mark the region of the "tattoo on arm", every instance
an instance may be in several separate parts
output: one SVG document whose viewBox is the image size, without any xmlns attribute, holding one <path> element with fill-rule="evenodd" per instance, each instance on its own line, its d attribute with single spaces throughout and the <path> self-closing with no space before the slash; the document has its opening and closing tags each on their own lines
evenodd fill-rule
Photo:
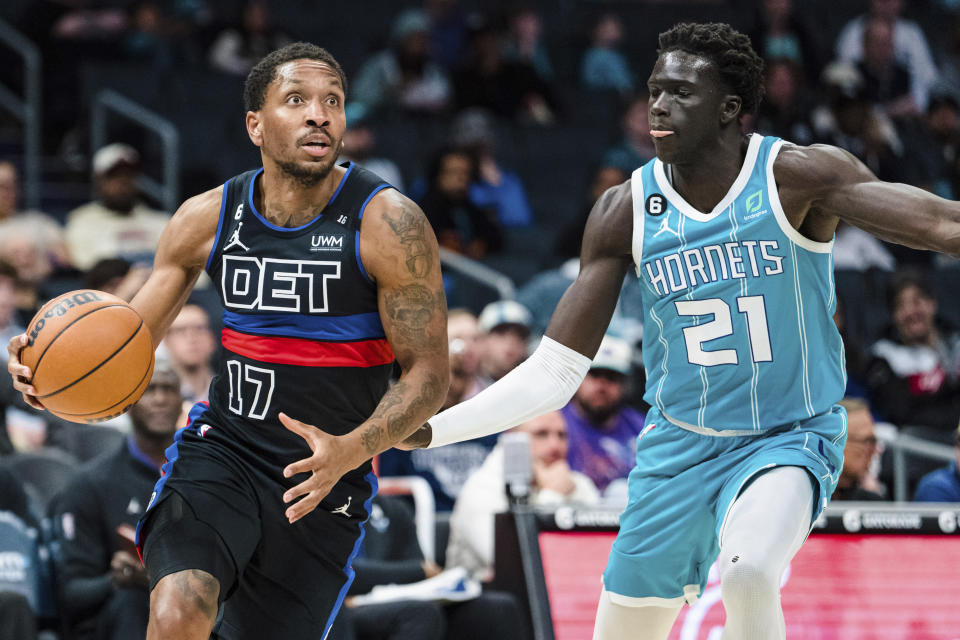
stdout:
<svg viewBox="0 0 960 640">
<path fill-rule="evenodd" d="M 394 218 L 384 213 L 384 217 L 390 227 L 400 240 L 405 252 L 405 263 L 410 274 L 417 278 L 425 277 L 431 270 L 433 266 L 433 257 L 427 244 L 425 231 L 426 221 L 425 217 L 408 206 L 404 206 Z"/>
<path fill-rule="evenodd" d="M 426 347 L 432 341 L 428 332 L 428 327 L 433 320 L 442 300 L 438 300 L 438 296 L 425 286 L 418 284 L 410 284 L 385 294 L 385 308 L 387 315 L 392 322 L 393 328 L 404 343 L 404 347 L 414 349 Z"/>
<path fill-rule="evenodd" d="M 361 441 L 367 453 L 371 455 L 378 453 L 382 444 L 393 444 L 406 437 L 412 426 L 412 422 L 429 418 L 421 415 L 432 406 L 443 393 L 441 381 L 438 375 L 431 373 L 420 386 L 420 394 L 411 400 L 405 397 L 410 392 L 410 386 L 402 381 L 396 383 L 385 395 L 370 419 L 370 423 L 361 435 Z M 384 421 L 386 425 L 386 443 L 384 439 Z"/>
</svg>

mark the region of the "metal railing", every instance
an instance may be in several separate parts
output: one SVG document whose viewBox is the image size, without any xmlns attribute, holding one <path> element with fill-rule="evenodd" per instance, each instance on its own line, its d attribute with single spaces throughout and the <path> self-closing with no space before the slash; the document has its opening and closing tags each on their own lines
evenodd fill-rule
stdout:
<svg viewBox="0 0 960 640">
<path fill-rule="evenodd" d="M 516 288 L 512 280 L 505 275 L 470 258 L 441 247 L 440 252 L 440 258 L 443 266 L 458 272 L 466 277 L 479 282 L 497 291 L 501 299 L 514 299 L 516 295 Z"/>
<path fill-rule="evenodd" d="M 956 451 L 954 447 L 934 442 L 906 434 L 899 433 L 893 438 L 880 438 L 885 446 L 891 449 L 893 472 L 893 500 L 898 501 L 910 501 L 911 497 L 908 493 L 908 469 L 907 456 L 911 455 L 949 462 L 956 459 Z"/>
<path fill-rule="evenodd" d="M 0 106 L 5 108 L 23 123 L 24 141 L 23 180 L 26 207 L 32 209 L 40 209 L 41 183 L 41 85 L 42 61 L 39 49 L 36 45 L 3 20 L 0 20 L 0 41 L 4 44 L 23 60 L 24 72 L 24 95 L 20 96 L 4 85 L 0 84 Z"/>
<path fill-rule="evenodd" d="M 161 140 L 163 149 L 163 181 L 159 182 L 148 176 L 141 176 L 141 187 L 145 193 L 158 200 L 167 212 L 172 213 L 177 209 L 179 201 L 180 153 L 180 137 L 177 128 L 167 119 L 111 89 L 102 89 L 95 97 L 91 118 L 91 156 L 107 143 L 107 120 L 108 112 L 112 112 L 157 134 Z"/>
</svg>

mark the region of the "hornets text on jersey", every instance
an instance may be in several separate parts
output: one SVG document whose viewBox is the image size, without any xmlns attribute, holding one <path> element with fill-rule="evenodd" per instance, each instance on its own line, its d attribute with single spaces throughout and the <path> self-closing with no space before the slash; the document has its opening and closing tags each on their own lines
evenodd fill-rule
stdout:
<svg viewBox="0 0 960 640">
<path fill-rule="evenodd" d="M 819 243 L 804 237 L 790 225 L 779 200 L 772 167 L 783 140 L 752 135 L 741 171 L 725 197 L 708 214 L 695 210 L 672 187 L 668 168 L 656 158 L 633 173 L 633 254 L 644 303 L 643 355 L 647 376 L 645 400 L 675 424 L 698 430 L 748 435 L 827 412 L 845 391 L 844 348 L 832 318 L 836 303 L 833 278 L 832 243 Z"/>
</svg>

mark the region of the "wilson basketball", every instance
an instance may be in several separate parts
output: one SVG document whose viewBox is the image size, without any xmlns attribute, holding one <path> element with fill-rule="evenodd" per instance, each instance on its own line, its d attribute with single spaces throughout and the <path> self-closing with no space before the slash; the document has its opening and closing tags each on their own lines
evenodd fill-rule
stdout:
<svg viewBox="0 0 960 640">
<path fill-rule="evenodd" d="M 32 382 L 41 403 L 54 414 L 72 422 L 85 423 L 102 421 L 123 414 L 140 398 L 148 384 L 153 370 L 154 352 L 150 331 L 136 311 L 120 298 L 104 292 L 93 290 L 79 290 L 66 293 L 48 302 L 37 313 L 26 330 L 30 343 L 20 351 L 20 360 L 33 373 Z"/>
</svg>

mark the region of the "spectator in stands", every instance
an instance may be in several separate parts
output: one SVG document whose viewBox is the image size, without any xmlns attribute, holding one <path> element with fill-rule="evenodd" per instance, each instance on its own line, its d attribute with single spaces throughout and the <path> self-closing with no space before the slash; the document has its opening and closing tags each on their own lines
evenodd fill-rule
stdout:
<svg viewBox="0 0 960 640">
<path fill-rule="evenodd" d="M 838 403 L 847 411 L 847 438 L 843 458 L 843 466 L 837 487 L 832 496 L 833 500 L 848 500 L 865 501 L 884 500 L 877 479 L 870 474 L 871 463 L 878 451 L 878 444 L 873 417 L 867 404 L 862 399 L 846 397 Z"/>
<path fill-rule="evenodd" d="M 36 615 L 26 596 L 3 585 L 0 589 L 0 638 L 7 640 L 37 640 L 37 626 Z M 23 524 L 35 531 L 40 526 L 29 504 L 29 499 L 23 485 L 11 471 L 0 465 L 0 529 L 4 528 L 4 520 L 11 515 L 14 521 L 10 525 L 22 531 L 17 524 Z M 17 575 L 7 576 L 0 574 L 0 585 L 7 582 L 12 587 L 10 578 L 17 582 Z M 10 549 L 4 548 L 4 543 L 16 543 L 12 540 L 5 540 L 0 536 L 0 552 L 10 553 Z M 27 581 L 31 577 L 25 571 L 22 575 Z M 36 569 L 36 565 L 28 568 Z"/>
<path fill-rule="evenodd" d="M 806 94 L 801 68 L 793 60 L 786 58 L 777 58 L 765 62 L 765 93 L 756 118 L 755 129 L 762 134 L 779 136 L 801 145 L 808 145 L 814 141 L 814 134 L 809 120 L 812 107 Z"/>
<path fill-rule="evenodd" d="M 902 144 L 892 123 L 888 117 L 873 110 L 867 98 L 864 78 L 856 67 L 848 63 L 834 62 L 826 66 L 821 77 L 822 90 L 826 98 L 826 104 L 816 108 L 811 118 L 816 141 L 838 146 L 848 151 L 862 161 L 881 179 L 894 182 L 902 181 L 904 174 L 902 166 Z"/>
<path fill-rule="evenodd" d="M 843 28 L 836 41 L 836 53 L 839 60 L 854 63 L 864 60 L 864 33 L 870 20 L 877 19 L 892 25 L 893 48 L 896 61 L 904 65 L 909 72 L 912 98 L 919 109 L 926 109 L 929 89 L 937 79 L 938 74 L 927 41 L 920 26 L 914 22 L 900 17 L 904 5 L 903 0 L 871 0 L 869 12 L 853 19 Z"/>
<path fill-rule="evenodd" d="M 16 313 L 16 285 L 17 273 L 13 266 L 0 258 L 0 340 L 6 339 L 9 343 L 10 338 L 24 332 L 24 328 L 17 323 Z M 0 359 L 6 362 L 8 354 L 4 349 Z"/>
<path fill-rule="evenodd" d="M 232 75 L 244 77 L 258 60 L 270 52 L 291 42 L 291 38 L 270 25 L 269 4 L 262 0 L 252 0 L 245 4 L 242 11 L 241 26 L 229 28 L 220 33 L 209 50 L 209 63 L 215 69 Z"/>
<path fill-rule="evenodd" d="M 920 179 L 917 184 L 947 199 L 958 199 L 960 192 L 954 189 L 954 168 L 960 156 L 960 103 L 955 95 L 941 91 L 931 96 L 923 123 L 923 127 L 916 137 L 911 140 L 911 159 L 918 164 Z"/>
<path fill-rule="evenodd" d="M 420 204 L 437 237 L 440 246 L 475 259 L 481 258 L 489 253 L 496 253 L 502 248 L 502 233 L 496 222 L 492 211 L 477 206 L 469 199 L 469 190 L 477 172 L 474 156 L 464 148 L 446 147 L 437 153 L 432 163 L 427 191 Z"/>
<path fill-rule="evenodd" d="M 115 640 L 145 637 L 149 604 L 148 578 L 133 546 L 134 528 L 148 504 L 164 458 L 164 450 L 172 443 L 181 409 L 178 377 L 168 362 L 158 360 L 146 391 L 131 410 L 134 431 L 118 450 L 109 452 L 84 467 L 70 484 L 52 503 L 51 512 L 58 524 L 62 554 L 58 571 L 61 583 L 61 599 L 67 624 L 76 640 L 94 639 Z"/>
<path fill-rule="evenodd" d="M 636 440 L 643 428 L 645 415 L 624 403 L 632 369 L 632 348 L 628 342 L 608 334 L 604 338 L 585 378 L 572 399 L 561 411 L 566 423 L 569 446 L 567 460 L 571 468 L 588 476 L 602 493 L 617 480 L 625 479 L 636 463 Z M 625 487 L 612 489 L 617 492 Z"/>
<path fill-rule="evenodd" d="M 140 61 L 158 70 L 169 69 L 173 62 L 173 49 L 167 35 L 164 17 L 160 7 L 155 0 L 142 0 L 129 7 L 128 29 L 123 41 L 123 51 L 128 59 Z"/>
<path fill-rule="evenodd" d="M 498 444 L 477 471 L 470 476 L 457 499 L 450 522 L 450 539 L 447 552 L 448 564 L 465 567 L 481 580 L 490 578 L 494 562 L 494 515 L 508 510 L 508 498 L 505 486 L 503 444 Z M 566 424 L 560 412 L 552 411 L 517 426 L 511 431 L 529 434 L 531 463 L 532 468 L 529 503 L 540 506 L 557 506 L 565 504 L 596 504 L 599 500 L 599 492 L 588 477 L 570 468 L 567 462 L 568 445 Z"/>
<path fill-rule="evenodd" d="M 911 81 L 909 71 L 904 64 L 896 60 L 894 54 L 893 27 L 890 22 L 877 18 L 871 18 L 865 22 L 863 34 L 863 58 L 857 63 L 865 82 L 865 93 L 868 100 L 882 109 L 890 116 L 895 118 L 912 117 L 920 114 L 920 108 L 911 90 Z"/>
<path fill-rule="evenodd" d="M 914 501 L 921 502 L 945 502 L 955 503 L 960 502 L 960 455 L 960 427 L 954 433 L 954 443 L 957 459 L 944 467 L 933 471 L 921 478 L 914 497 Z"/>
<path fill-rule="evenodd" d="M 558 233 L 553 258 L 564 259 L 563 270 L 573 270 L 573 277 L 565 278 L 567 287 L 572 283 L 578 271 L 583 232 L 589 215 L 598 199 L 606 190 L 623 183 L 631 174 L 620 167 L 606 164 L 595 171 L 578 217 L 568 222 Z M 545 326 L 539 326 L 549 320 L 555 306 L 545 309 L 539 302 L 535 307 L 529 300 L 520 300 L 529 307 L 539 322 L 538 327 L 541 333 L 545 330 Z M 619 163 L 627 157 L 609 157 L 605 156 L 604 163 L 611 162 Z M 576 260 L 576 264 L 569 266 L 565 263 L 569 260 Z"/>
<path fill-rule="evenodd" d="M 457 109 L 482 108 L 504 119 L 548 125 L 554 121 L 557 107 L 551 86 L 539 76 L 533 65 L 522 59 L 510 59 L 504 56 L 500 35 L 492 26 L 485 22 L 473 26 L 469 36 L 465 63 L 454 76 L 454 83 Z"/>
<path fill-rule="evenodd" d="M 496 444 L 498 434 L 433 449 L 417 449 L 409 452 L 391 448 L 379 456 L 379 475 L 384 477 L 414 475 L 422 477 L 428 482 L 433 490 L 437 511 L 447 512 L 451 510 L 463 484 L 472 472 L 476 470 Z M 480 374 L 480 359 L 483 348 L 477 318 L 467 309 L 451 309 L 448 314 L 448 335 L 451 382 L 443 409 L 475 395 L 490 382 Z"/>
<path fill-rule="evenodd" d="M 349 126 L 344 133 L 344 148 L 337 162 L 352 161 L 375 173 L 388 183 L 401 192 L 405 192 L 403 176 L 400 169 L 393 160 L 376 154 L 376 132 L 368 117 L 356 117 L 350 121 Z"/>
<path fill-rule="evenodd" d="M 39 238 L 25 226 L 17 224 L 7 227 L 4 234 L 0 236 L 0 259 L 12 266 L 16 272 L 15 289 L 16 320 L 19 325 L 26 327 L 43 302 L 52 297 L 51 292 L 47 286 L 49 279 L 54 272 L 53 265 L 45 252 Z"/>
<path fill-rule="evenodd" d="M 429 18 L 430 27 L 429 38 L 432 57 L 447 70 L 452 72 L 457 69 L 462 61 L 467 33 L 467 26 L 468 16 L 458 0 L 424 0 L 423 7 Z"/>
<path fill-rule="evenodd" d="M 8 161 L 0 161 L 0 237 L 13 233 L 24 231 L 30 233 L 53 264 L 63 266 L 70 265 L 69 256 L 62 226 L 51 217 L 38 211 L 24 211 L 19 208 L 21 196 L 20 183 L 18 172 L 14 164 Z"/>
<path fill-rule="evenodd" d="M 210 321 L 207 313 L 201 306 L 189 303 L 184 305 L 170 326 L 163 340 L 171 364 L 180 379 L 180 390 L 186 413 L 195 402 L 207 401 L 210 384 L 213 378 L 212 359 L 217 350 L 218 343 L 210 327 Z"/>
<path fill-rule="evenodd" d="M 423 113 L 439 113 L 446 109 L 450 100 L 451 90 L 445 70 L 431 57 L 429 47 L 429 21 L 424 11 L 409 9 L 402 12 L 394 22 L 391 30 L 389 47 L 374 55 L 363 64 L 351 86 L 351 105 L 347 116 L 364 116 L 388 107 Z"/>
<path fill-rule="evenodd" d="M 477 159 L 477 174 L 470 188 L 470 199 L 475 205 L 495 211 L 497 220 L 503 228 L 528 227 L 533 224 L 533 212 L 520 176 L 515 172 L 501 165 L 497 158 L 497 138 L 492 119 L 488 113 L 481 109 L 470 109 L 458 115 L 451 127 L 450 140 L 452 145 L 469 149 Z"/>
<path fill-rule="evenodd" d="M 909 425 L 914 435 L 942 442 L 952 442 L 952 435 L 960 417 L 960 335 L 939 324 L 937 318 L 937 302 L 926 279 L 916 271 L 901 271 L 891 283 L 888 298 L 888 307 L 893 323 L 886 336 L 874 344 L 870 350 L 872 359 L 866 370 L 871 402 L 887 420 L 903 428 Z"/>
<path fill-rule="evenodd" d="M 499 640 L 521 640 L 527 637 L 526 624 L 519 604 L 514 596 L 505 592 L 486 591 L 476 598 L 448 604 L 429 600 L 409 600 L 352 606 L 350 596 L 369 593 L 375 586 L 390 584 L 406 585 L 437 576 L 442 570 L 436 563 L 424 559 L 418 540 L 412 511 L 403 498 L 379 494 L 373 498 L 370 518 L 365 525 L 362 553 L 352 562 L 356 577 L 348 592 L 347 605 L 334 625 L 330 640 L 344 640 L 355 636 L 356 640 L 460 640 L 468 638 L 495 638 Z"/>
<path fill-rule="evenodd" d="M 651 140 L 648 116 L 648 106 L 649 94 L 642 92 L 634 96 L 627 104 L 621 119 L 621 128 L 623 135 L 619 142 L 605 151 L 601 163 L 602 168 L 612 167 L 617 169 L 625 176 L 630 176 L 634 170 L 640 167 L 655 156 L 655 150 Z"/>
<path fill-rule="evenodd" d="M 442 409 L 448 408 L 474 396 L 487 386 L 480 374 L 480 332 L 477 317 L 467 309 L 455 308 L 448 311 L 448 335 L 451 372 L 451 383 Z"/>
<path fill-rule="evenodd" d="M 590 45 L 582 58 L 580 74 L 581 84 L 584 88 L 591 90 L 611 90 L 626 95 L 634 90 L 635 83 L 626 56 L 616 49 L 623 37 L 623 26 L 619 16 L 613 13 L 603 13 L 595 20 L 590 31 Z"/>
<path fill-rule="evenodd" d="M 85 288 L 96 289 L 110 293 L 128 301 L 137 293 L 152 271 L 152 267 L 141 263 L 134 265 L 122 258 L 105 258 L 98 261 L 83 274 L 82 282 Z"/>
<path fill-rule="evenodd" d="M 846 317 L 846 310 L 847 306 L 843 299 L 838 294 L 833 319 L 843 342 L 847 383 L 844 395 L 845 398 L 857 398 L 865 400 L 870 396 L 865 379 L 865 355 L 859 342 L 852 338 L 847 328 Z"/>
<path fill-rule="evenodd" d="M 533 6 L 521 4 L 515 4 L 508 9 L 507 16 L 507 30 L 502 42 L 503 55 L 508 62 L 521 62 L 533 68 L 541 82 L 548 84 L 552 83 L 554 78 L 553 66 L 548 52 L 542 38 L 543 28 L 541 16 Z"/>
<path fill-rule="evenodd" d="M 528 309 L 521 304 L 511 300 L 502 300 L 488 304 L 482 311 L 477 322 L 481 333 L 481 373 L 492 382 L 500 379 L 528 357 L 528 341 L 531 333 L 532 317 Z"/>
<path fill-rule="evenodd" d="M 167 214 L 147 207 L 139 199 L 140 155 L 132 146 L 113 142 L 94 153 L 92 164 L 94 183 L 94 201 L 77 208 L 68 214 L 66 233 L 70 253 L 76 267 L 86 270 L 102 258 L 125 257 L 133 262 L 142 261 L 150 262 L 161 233 L 169 218 Z"/>
<path fill-rule="evenodd" d="M 754 30 L 749 34 L 759 54 L 767 61 L 777 60 L 788 61 L 801 77 L 805 77 L 812 83 L 816 82 L 823 64 L 820 47 L 810 27 L 803 19 L 803 14 L 794 11 L 795 6 L 792 0 L 763 0 L 759 4 Z"/>
</svg>

